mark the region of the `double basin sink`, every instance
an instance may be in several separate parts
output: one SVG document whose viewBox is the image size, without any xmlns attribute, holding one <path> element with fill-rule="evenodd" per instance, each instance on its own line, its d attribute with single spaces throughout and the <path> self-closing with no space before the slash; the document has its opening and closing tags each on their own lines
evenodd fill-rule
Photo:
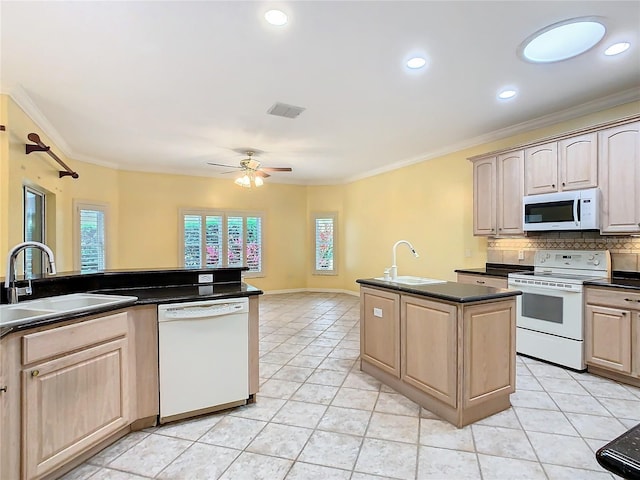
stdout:
<svg viewBox="0 0 640 480">
<path fill-rule="evenodd" d="M 388 282 L 407 285 L 422 285 L 435 284 L 446 283 L 446 280 L 441 280 L 429 278 L 413 276 L 397 276 L 396 279 L 386 279 L 383 277 L 377 277 L 374 279 L 379 280 L 388 281 Z"/>
<path fill-rule="evenodd" d="M 120 304 L 130 303 L 138 299 L 134 296 L 112 295 L 84 293 L 76 293 L 20 302 L 16 304 L 0 305 L 0 327 L 5 327 L 28 323 L 37 320 L 41 320 L 66 314 L 87 313 L 107 307 L 114 307 Z"/>
</svg>

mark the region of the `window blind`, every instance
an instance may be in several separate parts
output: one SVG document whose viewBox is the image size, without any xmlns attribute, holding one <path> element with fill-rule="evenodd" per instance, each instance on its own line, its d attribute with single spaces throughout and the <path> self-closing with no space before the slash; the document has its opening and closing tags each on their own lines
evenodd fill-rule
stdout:
<svg viewBox="0 0 640 480">
<path fill-rule="evenodd" d="M 334 233 L 335 227 L 335 219 L 332 217 L 315 217 L 315 268 L 316 272 L 334 272 L 334 243 L 335 237 Z"/>
</svg>

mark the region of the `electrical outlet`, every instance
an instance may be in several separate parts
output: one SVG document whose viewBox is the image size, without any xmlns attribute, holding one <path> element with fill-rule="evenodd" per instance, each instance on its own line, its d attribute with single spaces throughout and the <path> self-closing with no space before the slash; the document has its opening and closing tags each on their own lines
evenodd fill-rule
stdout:
<svg viewBox="0 0 640 480">
<path fill-rule="evenodd" d="M 524 260 L 525 256 L 524 255 L 524 251 L 520 250 L 518 252 L 518 260 Z"/>
<path fill-rule="evenodd" d="M 465 249 L 464 254 L 466 258 L 468 258 L 472 256 L 471 251 L 471 249 Z"/>
<path fill-rule="evenodd" d="M 198 277 L 198 283 L 212 283 L 213 281 L 213 274 L 199 274 Z"/>
</svg>

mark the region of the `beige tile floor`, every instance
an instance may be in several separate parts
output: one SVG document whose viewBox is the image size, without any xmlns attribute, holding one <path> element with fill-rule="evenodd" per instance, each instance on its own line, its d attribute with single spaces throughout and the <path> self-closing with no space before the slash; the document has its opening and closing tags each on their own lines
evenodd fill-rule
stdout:
<svg viewBox="0 0 640 480">
<path fill-rule="evenodd" d="M 261 296 L 261 387 L 257 403 L 226 412 L 129 434 L 66 475 L 63 479 L 128 480 L 148 478 L 193 480 L 206 479 L 324 480 L 331 479 L 371 480 L 376 479 L 614 479 L 596 463 L 594 451 L 640 421 L 640 390 L 587 374 L 579 374 L 523 357 L 517 360 L 517 392 L 511 396 L 512 408 L 459 430 L 359 371 L 359 306 L 357 297 L 342 294 L 298 293 Z"/>
</svg>

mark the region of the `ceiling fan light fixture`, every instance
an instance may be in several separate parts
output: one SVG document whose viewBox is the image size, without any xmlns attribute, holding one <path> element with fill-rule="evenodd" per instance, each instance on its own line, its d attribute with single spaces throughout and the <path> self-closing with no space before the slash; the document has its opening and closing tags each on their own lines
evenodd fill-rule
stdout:
<svg viewBox="0 0 640 480">
<path fill-rule="evenodd" d="M 257 176 L 254 179 L 254 183 L 256 187 L 259 187 L 263 185 L 264 183 L 263 179 L 261 177 Z"/>
</svg>

